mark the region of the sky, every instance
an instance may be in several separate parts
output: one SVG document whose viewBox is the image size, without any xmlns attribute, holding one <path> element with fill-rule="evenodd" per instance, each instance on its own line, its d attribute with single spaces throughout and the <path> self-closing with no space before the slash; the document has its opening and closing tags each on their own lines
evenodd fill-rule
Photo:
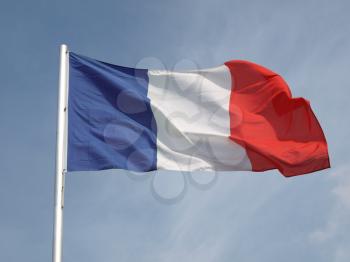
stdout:
<svg viewBox="0 0 350 262">
<path fill-rule="evenodd" d="M 243 261 L 247 262 L 280 261 L 348 261 L 350 254 L 350 158 L 348 153 L 350 126 L 348 101 L 350 97 L 350 28 L 350 1 L 326 0 L 284 1 L 280 0 L 252 1 L 210 0 L 164 1 L 88 1 L 37 1 L 14 1 L 2 0 L 0 6 L 0 168 L 0 261 L 15 261 L 42 262 L 51 260 L 53 211 L 59 45 L 66 42 L 70 50 L 104 61 L 124 66 L 174 69 L 205 68 L 217 66 L 228 60 L 242 59 L 261 64 L 282 75 L 289 84 L 294 96 L 308 99 L 322 126 L 328 142 L 332 168 L 308 175 L 286 179 L 276 171 L 260 173 L 242 172 L 229 172 L 212 174 L 161 172 L 144 175 L 130 173 L 121 170 L 69 173 L 66 178 L 64 221 L 63 262 L 166 261 L 202 261 Z"/>
</svg>

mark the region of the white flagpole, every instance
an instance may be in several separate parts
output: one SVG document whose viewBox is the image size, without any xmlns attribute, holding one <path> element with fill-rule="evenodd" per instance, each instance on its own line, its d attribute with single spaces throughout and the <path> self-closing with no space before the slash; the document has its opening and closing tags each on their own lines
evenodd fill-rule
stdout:
<svg viewBox="0 0 350 262">
<path fill-rule="evenodd" d="M 54 217 L 53 247 L 52 254 L 52 262 L 62 262 L 62 240 L 64 193 L 64 178 L 66 170 L 67 146 L 67 107 L 68 73 L 69 57 L 67 45 L 61 45 L 60 50 L 60 65 L 59 82 L 58 105 L 57 135 L 56 158 L 55 183 L 55 194 Z"/>
</svg>

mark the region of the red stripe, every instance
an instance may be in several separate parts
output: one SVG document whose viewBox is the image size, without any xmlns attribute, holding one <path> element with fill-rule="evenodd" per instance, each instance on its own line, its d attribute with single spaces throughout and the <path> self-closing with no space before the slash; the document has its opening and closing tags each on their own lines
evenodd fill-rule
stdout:
<svg viewBox="0 0 350 262">
<path fill-rule="evenodd" d="M 229 68 L 232 78 L 232 90 L 230 100 L 230 115 L 231 139 L 245 148 L 252 165 L 253 171 L 262 171 L 272 169 L 277 169 L 285 176 L 293 176 L 305 174 L 330 167 L 326 138 L 312 110 L 308 101 L 302 98 L 292 98 L 288 85 L 279 75 L 259 65 L 244 61 L 231 61 L 224 64 Z"/>
</svg>

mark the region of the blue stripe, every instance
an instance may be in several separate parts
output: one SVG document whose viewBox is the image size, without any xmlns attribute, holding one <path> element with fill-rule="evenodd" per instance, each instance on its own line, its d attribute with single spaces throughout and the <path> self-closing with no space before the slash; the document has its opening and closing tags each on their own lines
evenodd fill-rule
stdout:
<svg viewBox="0 0 350 262">
<path fill-rule="evenodd" d="M 156 169 L 156 147 L 157 127 L 147 94 L 148 86 L 148 79 L 147 70 L 122 67 L 94 60 L 74 53 L 70 53 L 68 111 L 68 160 L 67 167 L 68 171 L 100 170 L 107 169 L 125 169 L 137 171 L 150 171 Z"/>
</svg>

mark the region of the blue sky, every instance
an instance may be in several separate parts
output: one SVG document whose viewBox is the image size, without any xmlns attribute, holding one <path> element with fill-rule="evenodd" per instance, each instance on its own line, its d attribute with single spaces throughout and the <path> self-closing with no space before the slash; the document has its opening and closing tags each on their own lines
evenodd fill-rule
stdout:
<svg viewBox="0 0 350 262">
<path fill-rule="evenodd" d="M 101 60 L 131 67 L 146 65 L 170 69 L 196 66 L 200 68 L 217 66 L 230 59 L 246 59 L 263 65 L 281 74 L 290 85 L 294 96 L 302 96 L 309 99 L 328 140 L 332 168 L 311 175 L 286 179 L 274 171 L 262 173 L 236 172 L 219 174 L 215 183 L 206 190 L 196 187 L 189 178 L 175 173 L 161 173 L 139 177 L 123 171 L 85 172 L 68 174 L 66 181 L 66 199 L 64 229 L 64 262 L 123 261 L 221 261 L 348 261 L 350 254 L 350 169 L 348 152 L 350 125 L 349 120 L 350 18 L 348 14 L 350 1 L 342 1 L 231 1 L 227 0 L 209 1 L 43 1 L 2 1 L 0 11 L 1 46 L 0 81 L 0 261 L 50 261 L 53 217 L 53 194 L 59 45 L 66 42 L 71 50 Z M 156 194 L 165 195 L 180 192 L 185 187 L 185 193 L 172 203 L 161 201 Z M 198 174 L 193 174 L 193 179 L 204 179 Z"/>
</svg>

